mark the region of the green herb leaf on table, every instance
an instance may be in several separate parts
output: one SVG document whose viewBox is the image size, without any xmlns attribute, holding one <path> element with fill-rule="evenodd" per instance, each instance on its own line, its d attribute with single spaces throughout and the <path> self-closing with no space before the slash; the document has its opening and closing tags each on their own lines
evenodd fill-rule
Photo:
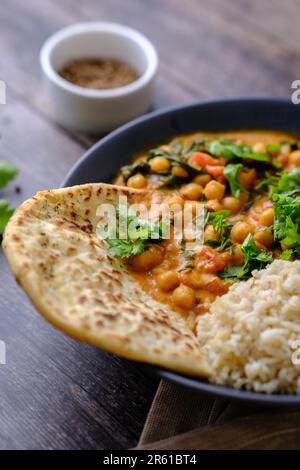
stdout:
<svg viewBox="0 0 300 470">
<path fill-rule="evenodd" d="M 0 233 L 3 233 L 5 227 L 8 222 L 14 211 L 14 209 L 10 207 L 9 202 L 5 199 L 0 199 Z"/>
<path fill-rule="evenodd" d="M 7 183 L 13 179 L 14 179 L 17 174 L 17 170 L 14 166 L 9 163 L 5 161 L 0 161 L 0 188 L 4 188 L 7 184 Z"/>
</svg>

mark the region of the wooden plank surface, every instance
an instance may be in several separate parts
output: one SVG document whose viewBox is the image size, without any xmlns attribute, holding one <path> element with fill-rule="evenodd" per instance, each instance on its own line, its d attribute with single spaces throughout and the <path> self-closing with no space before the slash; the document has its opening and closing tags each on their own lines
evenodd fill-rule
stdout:
<svg viewBox="0 0 300 470">
<path fill-rule="evenodd" d="M 160 58 L 160 66 L 153 99 L 153 108 L 219 97 L 266 95 L 290 97 L 290 83 L 300 77 L 300 34 L 298 22 L 300 7 L 299 1 L 237 0 L 89 0 L 82 2 L 71 0 L 9 0 L 1 7 L 0 16 L 1 53 L 0 58 L 0 79 L 5 80 L 8 88 L 7 104 L 0 107 L 0 157 L 16 164 L 20 171 L 16 184 L 21 185 L 22 193 L 16 194 L 14 182 L 4 193 L 16 205 L 38 190 L 58 186 L 66 173 L 95 138 L 72 133 L 55 124 L 50 118 L 42 86 L 38 58 L 39 50 L 44 40 L 55 30 L 78 21 L 105 20 L 120 22 L 136 28 L 145 33 L 156 45 Z M 117 359 L 67 338 L 45 323 L 35 312 L 10 275 L 2 254 L 0 254 L 0 338 L 7 343 L 7 366 L 0 366 L 0 448 L 30 448 L 89 449 L 133 447 L 136 443 L 156 388 L 158 381 L 135 364 Z"/>
</svg>

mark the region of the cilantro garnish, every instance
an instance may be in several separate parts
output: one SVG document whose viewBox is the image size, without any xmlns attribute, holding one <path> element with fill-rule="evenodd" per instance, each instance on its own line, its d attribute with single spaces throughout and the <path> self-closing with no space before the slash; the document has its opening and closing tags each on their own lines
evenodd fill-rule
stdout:
<svg viewBox="0 0 300 470">
<path fill-rule="evenodd" d="M 133 255 L 139 254 L 146 250 L 150 242 L 155 243 L 160 242 L 162 238 L 164 230 L 163 221 L 158 222 L 158 223 L 137 218 L 136 213 L 126 206 L 122 205 L 117 207 L 116 216 L 117 214 L 117 222 L 121 220 L 122 228 L 124 229 L 126 237 L 120 238 L 119 226 L 116 230 L 116 238 L 106 238 L 108 245 L 108 255 L 112 257 L 123 258 L 128 258 Z"/>
<path fill-rule="evenodd" d="M 206 223 L 211 223 L 213 228 L 214 233 L 218 233 L 220 237 L 218 242 L 207 240 L 206 244 L 217 248 L 220 251 L 225 249 L 230 243 L 230 231 L 232 224 L 227 221 L 227 217 L 230 215 L 230 211 L 222 210 L 223 211 L 209 212 L 208 214 Z"/>
<path fill-rule="evenodd" d="M 224 279 L 229 278 L 233 278 L 244 279 L 250 277 L 252 271 L 256 269 L 260 270 L 273 261 L 272 255 L 263 250 L 260 250 L 256 245 L 252 235 L 249 234 L 241 246 L 242 252 L 244 256 L 244 263 L 242 267 L 236 266 L 230 266 L 223 271 L 219 272 L 219 276 Z"/>
</svg>

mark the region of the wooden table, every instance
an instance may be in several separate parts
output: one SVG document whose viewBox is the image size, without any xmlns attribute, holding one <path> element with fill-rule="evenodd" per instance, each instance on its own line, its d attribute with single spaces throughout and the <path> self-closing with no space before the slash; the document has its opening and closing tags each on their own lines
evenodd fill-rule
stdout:
<svg viewBox="0 0 300 470">
<path fill-rule="evenodd" d="M 125 23 L 144 32 L 156 45 L 160 58 L 160 67 L 153 102 L 154 108 L 212 98 L 247 95 L 291 96 L 291 81 L 300 78 L 300 59 L 299 0 L 184 0 L 87 0 L 83 2 L 72 0 L 8 0 L 1 5 L 0 20 L 1 49 L 0 54 L 0 78 L 6 81 L 8 91 L 7 104 L 0 106 L 0 158 L 13 162 L 20 169 L 17 183 L 23 190 L 17 195 L 14 182 L 4 193 L 16 205 L 38 190 L 59 186 L 65 174 L 93 141 L 86 136 L 72 133 L 56 125 L 49 116 L 41 84 L 38 56 L 43 41 L 55 30 L 78 21 L 105 20 Z M 157 386 L 158 380 L 135 364 L 117 359 L 89 346 L 76 343 L 47 324 L 38 316 L 12 278 L 0 253 L 0 339 L 5 341 L 7 346 L 7 365 L 0 367 L 0 449 L 80 449 L 125 448 L 135 445 Z"/>
</svg>

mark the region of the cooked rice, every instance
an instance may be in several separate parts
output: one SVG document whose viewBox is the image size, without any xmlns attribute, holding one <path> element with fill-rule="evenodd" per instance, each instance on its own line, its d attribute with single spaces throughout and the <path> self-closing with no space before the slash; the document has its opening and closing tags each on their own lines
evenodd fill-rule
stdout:
<svg viewBox="0 0 300 470">
<path fill-rule="evenodd" d="M 244 388 L 266 393 L 281 392 L 288 392 L 293 393 L 300 392 L 300 365 L 293 364 L 292 357 L 300 357 L 297 351 L 300 347 L 300 261 L 293 262 L 276 260 L 264 270 L 254 273 L 254 277 L 247 281 L 234 284 L 227 294 L 217 299 L 213 304 L 209 313 L 200 316 L 198 323 L 198 336 L 201 344 L 207 352 L 212 370 L 210 381 L 219 384 L 232 386 L 236 388 Z M 299 344 L 296 350 L 292 343 L 298 340 Z"/>
</svg>

